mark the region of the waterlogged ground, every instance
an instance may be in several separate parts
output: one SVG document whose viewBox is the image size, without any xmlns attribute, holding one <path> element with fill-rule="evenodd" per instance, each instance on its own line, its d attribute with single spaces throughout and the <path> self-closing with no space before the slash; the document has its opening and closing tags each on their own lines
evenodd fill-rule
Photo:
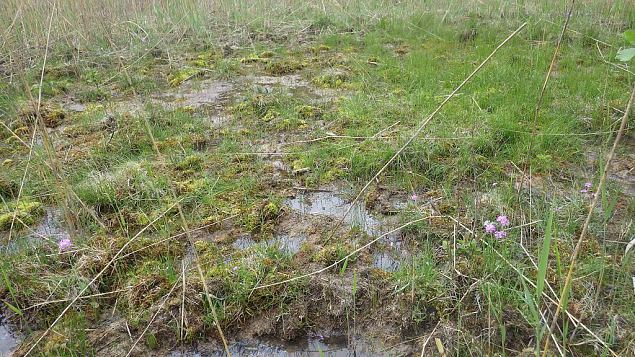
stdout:
<svg viewBox="0 0 635 357">
<path fill-rule="evenodd" d="M 556 306 L 533 296 L 538 257 L 551 215 L 553 240 L 548 262 L 546 297 L 556 299 L 592 195 L 580 191 L 588 181 L 594 189 L 632 80 L 628 71 L 606 64 L 596 51 L 614 51 L 578 32 L 567 41 L 539 118 L 532 129 L 534 107 L 559 27 L 533 23 L 496 56 L 354 203 L 358 192 L 388 160 L 435 107 L 516 26 L 470 17 L 469 29 L 460 21 L 432 20 L 435 36 L 404 25 L 387 23 L 365 31 L 330 32 L 296 40 L 262 39 L 248 46 L 171 44 L 137 54 L 118 66 L 109 55 L 95 53 L 89 62 L 53 54 L 45 72 L 39 121 L 33 101 L 17 87 L 7 87 L 6 130 L 2 132 L 0 190 L 3 261 L 0 297 L 5 302 L 0 330 L 0 354 L 24 355 L 43 332 L 47 333 L 34 350 L 44 355 L 127 355 L 218 356 L 225 354 L 196 267 L 199 263 L 232 356 L 353 356 L 473 354 L 532 355 L 536 344 L 535 304 L 548 318 Z M 578 265 L 568 317 L 559 321 L 559 338 L 574 355 L 627 354 L 635 351 L 631 257 L 623 251 L 633 237 L 634 187 L 633 133 L 627 133 L 613 165 Z M 512 223 L 501 240 L 483 232 L 483 223 L 505 214 Z M 46 330 L 83 288 L 88 287 L 50 332 Z M 593 33 L 618 46 L 615 31 Z M 60 250 L 60 241 L 70 239 L 72 247 Z"/>
</svg>

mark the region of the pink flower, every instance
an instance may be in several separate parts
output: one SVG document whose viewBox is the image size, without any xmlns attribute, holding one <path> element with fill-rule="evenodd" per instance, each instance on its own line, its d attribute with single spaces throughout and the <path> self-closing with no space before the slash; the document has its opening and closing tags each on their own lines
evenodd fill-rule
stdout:
<svg viewBox="0 0 635 357">
<path fill-rule="evenodd" d="M 582 193 L 588 193 L 592 186 L 592 184 L 591 182 L 587 182 L 584 184 L 584 188 L 579 191 Z"/>
<path fill-rule="evenodd" d="M 507 235 L 508 234 L 504 231 L 496 231 L 494 234 L 495 238 L 500 239 L 505 238 Z"/>
<path fill-rule="evenodd" d="M 486 221 L 484 225 L 484 229 L 486 233 L 490 233 L 491 234 L 495 232 L 496 232 L 496 227 L 492 222 Z"/>
<path fill-rule="evenodd" d="M 416 193 L 413 193 L 411 197 L 410 197 L 412 201 L 417 201 L 418 199 L 418 197 Z"/>
<path fill-rule="evenodd" d="M 496 219 L 496 220 L 502 227 L 506 227 L 509 226 L 510 223 L 507 217 L 508 216 L 503 215 L 499 215 Z"/>
<path fill-rule="evenodd" d="M 65 239 L 60 240 L 58 243 L 59 250 L 62 252 L 68 250 L 72 245 L 72 243 L 70 239 L 65 238 Z"/>
</svg>

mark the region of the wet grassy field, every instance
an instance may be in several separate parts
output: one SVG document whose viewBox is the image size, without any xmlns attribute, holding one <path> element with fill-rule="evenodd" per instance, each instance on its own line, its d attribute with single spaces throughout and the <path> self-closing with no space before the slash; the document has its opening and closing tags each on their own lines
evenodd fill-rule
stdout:
<svg viewBox="0 0 635 357">
<path fill-rule="evenodd" d="M 630 117 L 604 176 L 604 169 L 633 90 L 633 68 L 614 57 L 627 44 L 621 33 L 635 26 L 635 9 L 629 1 L 577 1 L 568 20 L 569 2 L 434 1 L 427 3 L 337 1 L 308 4 L 294 1 L 218 2 L 81 1 L 65 3 L 9 0 L 0 5 L 0 198 L 1 300 L 0 355 L 109 356 L 221 356 L 339 356 L 466 355 L 628 356 L 635 353 L 635 261 L 630 247 L 635 236 L 635 138 Z"/>
</svg>

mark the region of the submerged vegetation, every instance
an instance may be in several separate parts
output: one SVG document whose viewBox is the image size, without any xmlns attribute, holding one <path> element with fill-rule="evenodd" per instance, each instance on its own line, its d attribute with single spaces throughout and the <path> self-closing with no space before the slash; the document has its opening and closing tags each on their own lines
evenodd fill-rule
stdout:
<svg viewBox="0 0 635 357">
<path fill-rule="evenodd" d="M 0 215 L 2 324 L 19 336 L 14 355 L 163 355 L 180 352 L 249 354 L 238 348 L 255 341 L 315 341 L 309 348 L 354 350 L 363 355 L 526 355 L 627 356 L 635 353 L 634 277 L 635 145 L 632 120 L 619 130 L 635 83 L 629 55 L 635 11 L 629 1 L 578 1 L 573 6 L 573 16 L 565 21 L 570 2 L 536 3 L 493 1 L 370 2 L 354 1 L 334 2 L 314 7 L 301 2 L 152 2 L 123 1 L 48 2 L 7 0 L 0 7 L 0 76 Z M 623 134 L 603 179 L 607 156 L 619 131 Z M 327 342 L 345 335 L 343 346 Z"/>
</svg>

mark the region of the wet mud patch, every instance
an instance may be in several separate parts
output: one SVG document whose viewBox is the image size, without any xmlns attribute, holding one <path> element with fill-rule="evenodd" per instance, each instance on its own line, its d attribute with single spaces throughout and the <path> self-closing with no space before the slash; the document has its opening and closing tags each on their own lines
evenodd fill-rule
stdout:
<svg viewBox="0 0 635 357">
<path fill-rule="evenodd" d="M 228 81 L 206 79 L 198 81 L 188 81 L 175 88 L 148 96 L 143 99 L 139 96 L 134 96 L 127 99 L 110 100 L 102 103 L 107 114 L 112 115 L 137 115 L 143 112 L 147 104 L 155 105 L 168 110 L 183 108 L 205 114 L 213 125 L 219 125 L 224 123 L 229 119 L 225 112 L 226 106 L 232 101 L 232 97 L 236 90 L 236 85 Z M 71 113 L 82 113 L 89 109 L 88 105 L 66 98 L 62 104 L 63 109 Z"/>
<path fill-rule="evenodd" d="M 159 96 L 165 103 L 169 103 L 175 106 L 197 108 L 204 106 L 208 106 L 223 102 L 227 100 L 229 95 L 234 89 L 234 84 L 226 81 L 210 80 L 196 81 L 186 82 L 174 90 Z"/>
<path fill-rule="evenodd" d="M 292 75 L 274 76 L 245 76 L 239 80 L 246 88 L 250 86 L 255 89 L 266 93 L 270 93 L 276 89 L 281 89 L 287 92 L 291 96 L 300 99 L 306 100 L 308 104 L 319 104 L 326 103 L 333 100 L 343 93 L 336 90 L 327 88 L 318 88 L 298 74 L 290 74 Z"/>
</svg>

